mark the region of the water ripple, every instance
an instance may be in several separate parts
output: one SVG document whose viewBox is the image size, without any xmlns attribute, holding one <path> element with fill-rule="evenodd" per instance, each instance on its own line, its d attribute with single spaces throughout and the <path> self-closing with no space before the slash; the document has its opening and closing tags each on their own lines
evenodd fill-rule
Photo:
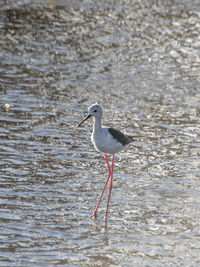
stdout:
<svg viewBox="0 0 200 267">
<path fill-rule="evenodd" d="M 0 185 L 1 189 L 0 208 L 0 222 L 1 238 L 0 266 L 52 266 L 56 265 L 79 266 L 133 266 L 199 266 L 199 180 L 200 172 L 199 155 L 200 151 L 199 134 L 199 20 L 199 4 L 195 1 L 168 1 L 163 2 L 147 1 L 108 1 L 104 3 L 97 1 L 79 1 L 73 2 L 58 0 L 39 1 L 1 2 L 0 21 L 0 93 Z M 99 215 L 95 221 L 92 214 L 108 173 L 103 155 L 95 151 L 90 141 L 92 122 L 88 120 L 80 129 L 74 128 L 87 113 L 87 107 L 97 101 L 104 106 L 104 125 L 116 128 L 133 136 L 134 142 L 122 153 L 116 156 L 114 183 L 107 225 L 104 219 L 107 197 L 106 192 L 99 209 Z"/>
</svg>

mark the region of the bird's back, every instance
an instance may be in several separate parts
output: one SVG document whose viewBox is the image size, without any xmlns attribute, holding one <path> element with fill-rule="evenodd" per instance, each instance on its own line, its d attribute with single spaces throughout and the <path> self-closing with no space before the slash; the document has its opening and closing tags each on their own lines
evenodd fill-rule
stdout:
<svg viewBox="0 0 200 267">
<path fill-rule="evenodd" d="M 114 138 L 124 146 L 129 144 L 134 141 L 133 140 L 131 137 L 130 137 L 126 135 L 125 135 L 119 131 L 115 129 L 111 128 L 108 128 L 108 130 L 111 134 L 113 137 Z"/>
</svg>

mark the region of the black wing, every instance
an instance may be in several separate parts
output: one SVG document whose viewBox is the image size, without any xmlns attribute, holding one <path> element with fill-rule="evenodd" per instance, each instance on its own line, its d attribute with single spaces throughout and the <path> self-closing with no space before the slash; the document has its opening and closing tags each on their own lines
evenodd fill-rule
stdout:
<svg viewBox="0 0 200 267">
<path fill-rule="evenodd" d="M 134 140 L 130 137 L 125 135 L 119 131 L 111 128 L 108 129 L 108 130 L 113 137 L 114 138 L 124 146 L 127 145 L 133 141 Z"/>
</svg>

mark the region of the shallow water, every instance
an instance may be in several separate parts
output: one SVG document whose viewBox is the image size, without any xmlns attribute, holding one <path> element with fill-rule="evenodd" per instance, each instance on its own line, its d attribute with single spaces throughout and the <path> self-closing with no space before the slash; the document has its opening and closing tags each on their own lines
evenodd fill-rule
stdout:
<svg viewBox="0 0 200 267">
<path fill-rule="evenodd" d="M 184 266 L 199 266 L 200 262 L 200 192 L 199 188 L 200 166 L 199 160 L 200 150 L 199 132 L 200 98 L 200 41 L 199 37 L 200 15 L 200 1 L 74 1 L 4 1 L 0 0 L 0 90 L 0 183 L 1 187 L 0 208 L 0 266 Z M 87 107 L 97 101 L 104 106 L 104 124 L 118 129 L 134 137 L 134 143 L 116 156 L 113 188 L 107 224 L 104 217 L 106 205 L 107 191 L 101 204 L 98 217 L 94 221 L 92 214 L 107 176 L 106 164 L 103 155 L 95 151 L 90 141 L 92 122 L 88 120 L 78 129 L 74 128 L 87 113 Z"/>
</svg>

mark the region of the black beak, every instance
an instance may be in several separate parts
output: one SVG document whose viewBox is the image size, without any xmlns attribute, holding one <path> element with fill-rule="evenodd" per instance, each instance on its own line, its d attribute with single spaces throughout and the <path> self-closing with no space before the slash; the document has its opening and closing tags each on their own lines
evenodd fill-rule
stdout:
<svg viewBox="0 0 200 267">
<path fill-rule="evenodd" d="M 86 116 L 76 127 L 77 128 L 78 127 L 85 121 L 92 116 L 90 114 Z"/>
</svg>

